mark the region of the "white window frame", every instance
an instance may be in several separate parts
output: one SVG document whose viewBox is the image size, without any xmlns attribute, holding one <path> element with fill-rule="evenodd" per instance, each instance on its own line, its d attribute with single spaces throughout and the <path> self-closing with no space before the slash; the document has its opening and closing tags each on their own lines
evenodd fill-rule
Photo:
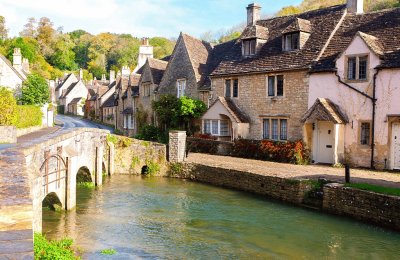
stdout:
<svg viewBox="0 0 400 260">
<path fill-rule="evenodd" d="M 262 126 L 262 138 L 263 140 L 282 141 L 288 141 L 289 119 L 285 118 L 270 117 L 266 117 L 261 119 L 262 121 L 261 128 Z M 278 137 L 277 139 L 273 139 L 272 136 L 272 127 L 273 129 L 272 122 L 274 120 L 278 120 Z M 269 128 L 268 132 L 269 134 L 269 138 L 266 138 L 264 134 L 264 120 L 269 120 Z M 286 122 L 286 139 L 282 139 L 282 132 L 281 134 L 282 126 L 282 120 L 285 120 Z"/>
<path fill-rule="evenodd" d="M 202 130 L 203 134 L 209 134 L 213 136 L 226 137 L 232 136 L 231 135 L 231 131 L 229 121 L 228 119 L 204 119 L 203 121 L 203 125 Z M 225 122 L 227 123 L 228 135 L 221 135 L 221 122 Z M 209 128 L 210 132 L 208 133 L 205 132 L 205 127 L 207 123 L 209 124 Z M 213 128 L 213 124 L 215 123 L 217 124 L 216 128 Z M 213 131 L 216 129 L 218 131 Z"/>
<path fill-rule="evenodd" d="M 272 75 L 268 75 L 266 78 L 266 92 L 267 98 L 285 97 L 285 76 L 282 74 L 274 74 Z M 280 77 L 281 76 L 283 80 L 283 91 L 282 95 L 277 96 L 278 88 L 278 77 Z M 274 77 L 274 95 L 269 95 L 269 79 L 270 77 Z"/>
<path fill-rule="evenodd" d="M 186 86 L 186 79 L 178 79 L 176 83 L 177 89 L 177 98 L 179 98 L 185 96 Z"/>
</svg>

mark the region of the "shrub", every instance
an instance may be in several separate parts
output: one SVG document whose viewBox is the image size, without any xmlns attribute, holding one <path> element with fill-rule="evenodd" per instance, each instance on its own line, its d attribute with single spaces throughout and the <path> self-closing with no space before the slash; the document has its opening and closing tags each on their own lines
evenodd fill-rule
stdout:
<svg viewBox="0 0 400 260">
<path fill-rule="evenodd" d="M 118 137 L 114 135 L 110 134 L 108 134 L 106 138 L 108 142 L 113 143 L 115 146 L 118 142 Z"/>
<path fill-rule="evenodd" d="M 26 128 L 36 126 L 41 126 L 42 124 L 42 113 L 40 107 L 32 105 L 18 105 L 17 108 L 16 121 L 15 126 L 18 128 Z"/>
<path fill-rule="evenodd" d="M 142 140 L 151 141 L 159 141 L 161 138 L 163 134 L 163 131 L 159 129 L 159 128 L 152 125 L 146 125 L 142 127 L 141 127 L 139 131 L 139 134 L 135 137 Z"/>
<path fill-rule="evenodd" d="M 160 166 L 157 162 L 150 160 L 146 160 L 147 169 L 144 173 L 144 174 L 149 175 L 153 175 L 159 173 L 161 167 Z"/>
<path fill-rule="evenodd" d="M 6 88 L 4 87 L 0 87 L 0 107 L 1 111 L 0 116 L 0 125 L 14 125 L 16 121 L 16 114 L 17 104 L 12 92 Z"/>
<path fill-rule="evenodd" d="M 21 103 L 27 105 L 42 105 L 48 102 L 50 97 L 50 93 L 48 84 L 45 78 L 35 73 L 33 73 L 28 76 L 26 80 L 23 84 L 22 91 L 22 95 L 20 99 Z"/>
<path fill-rule="evenodd" d="M 101 254 L 106 255 L 113 255 L 117 253 L 117 251 L 113 249 L 103 249 L 101 252 Z"/>
<path fill-rule="evenodd" d="M 34 259 L 46 260 L 61 259 L 59 260 L 81 259 L 75 256 L 73 251 L 71 247 L 72 247 L 73 241 L 72 239 L 65 238 L 61 240 L 57 241 L 49 241 L 42 235 L 38 233 L 34 233 Z"/>
</svg>

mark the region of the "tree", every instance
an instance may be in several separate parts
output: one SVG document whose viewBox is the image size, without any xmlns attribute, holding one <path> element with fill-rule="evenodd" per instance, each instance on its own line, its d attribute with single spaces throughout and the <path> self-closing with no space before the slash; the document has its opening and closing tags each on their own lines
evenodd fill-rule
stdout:
<svg viewBox="0 0 400 260">
<path fill-rule="evenodd" d="M 1 40 L 5 40 L 7 38 L 8 34 L 8 29 L 6 27 L 5 18 L 2 16 L 0 16 L 0 38 Z"/>
<path fill-rule="evenodd" d="M 207 107 L 205 103 L 199 100 L 194 99 L 184 96 L 179 99 L 179 114 L 180 120 L 184 123 L 186 131 L 190 131 L 191 130 L 190 123 L 193 119 L 197 119 L 201 117 L 207 110 Z"/>
<path fill-rule="evenodd" d="M 175 45 L 175 42 L 163 37 L 154 37 L 150 39 L 149 40 L 150 45 L 152 45 L 154 50 L 154 56 L 156 59 L 160 59 L 165 57 L 166 56 L 171 55 Z"/>
<path fill-rule="evenodd" d="M 301 11 L 299 7 L 291 6 L 286 6 L 288 7 L 283 7 L 277 14 L 277 16 L 286 16 L 300 13 Z"/>
<path fill-rule="evenodd" d="M 24 27 L 23 31 L 20 32 L 20 36 L 24 37 L 28 37 L 35 38 L 37 33 L 36 26 L 37 28 L 37 22 L 35 18 L 33 17 L 29 17 L 28 20 L 27 24 L 24 25 Z"/>
<path fill-rule="evenodd" d="M 17 104 L 12 92 L 8 89 L 5 87 L 0 86 L 0 109 L 1 107 L 0 114 L 0 125 L 14 125 L 16 121 L 16 114 Z"/>
<path fill-rule="evenodd" d="M 164 130 L 169 129 L 172 127 L 177 127 L 179 120 L 179 100 L 176 96 L 168 94 L 164 95 L 161 95 L 158 101 L 153 101 L 152 107 L 156 114 L 159 121 L 165 128 Z"/>
<path fill-rule="evenodd" d="M 36 38 L 41 48 L 42 54 L 47 58 L 51 56 L 53 54 L 54 50 L 52 49 L 52 45 L 55 39 L 56 31 L 53 27 L 53 24 L 48 17 L 41 17 L 39 21 L 37 28 L 37 34 Z"/>
<path fill-rule="evenodd" d="M 28 76 L 27 80 L 23 83 L 22 90 L 22 96 L 19 100 L 25 105 L 42 105 L 48 102 L 50 97 L 50 93 L 48 84 L 46 80 L 41 76 L 35 73 L 33 73 Z"/>
<path fill-rule="evenodd" d="M 77 69 L 77 65 L 75 62 L 75 54 L 73 51 L 74 44 L 71 40 L 69 35 L 67 34 L 62 34 L 58 36 L 53 48 L 54 53 L 50 56 L 49 60 L 51 64 L 59 69 L 64 70 L 75 70 Z"/>
</svg>

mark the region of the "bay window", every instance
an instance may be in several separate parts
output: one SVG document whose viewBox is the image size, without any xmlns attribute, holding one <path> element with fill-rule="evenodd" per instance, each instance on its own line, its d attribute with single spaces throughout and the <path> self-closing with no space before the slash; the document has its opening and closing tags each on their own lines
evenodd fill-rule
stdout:
<svg viewBox="0 0 400 260">
<path fill-rule="evenodd" d="M 230 136 L 229 121 L 227 120 L 204 120 L 203 123 L 203 133 L 205 134 L 209 134 L 215 136 Z"/>
</svg>

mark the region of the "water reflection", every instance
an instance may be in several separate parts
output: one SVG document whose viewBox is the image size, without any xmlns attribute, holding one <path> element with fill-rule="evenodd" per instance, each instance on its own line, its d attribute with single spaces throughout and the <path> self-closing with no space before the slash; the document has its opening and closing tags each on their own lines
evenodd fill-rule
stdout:
<svg viewBox="0 0 400 260">
<path fill-rule="evenodd" d="M 78 193 L 77 210 L 65 213 L 44 211 L 43 230 L 52 238 L 71 237 L 86 251 L 85 258 L 94 259 L 101 259 L 100 250 L 112 248 L 119 252 L 112 259 L 148 258 L 153 259 L 186 259 L 190 258 L 213 259 L 248 258 L 307 259 L 311 258 L 338 259 L 386 259 L 395 259 L 398 255 L 398 245 L 400 241 L 400 235 L 371 226 L 348 220 L 273 202 L 244 193 L 186 181 L 161 178 L 145 178 L 130 176 L 118 176 L 107 180 L 102 188 L 94 190 L 79 188 Z"/>
</svg>

